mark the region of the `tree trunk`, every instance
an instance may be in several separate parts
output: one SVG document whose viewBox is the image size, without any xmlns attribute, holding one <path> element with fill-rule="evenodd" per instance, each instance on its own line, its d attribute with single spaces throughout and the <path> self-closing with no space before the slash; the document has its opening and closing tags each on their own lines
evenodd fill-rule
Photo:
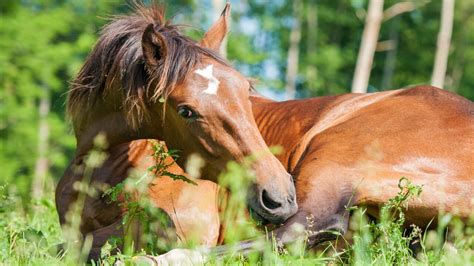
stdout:
<svg viewBox="0 0 474 266">
<path fill-rule="evenodd" d="M 367 92 L 371 70 L 381 24 L 383 17 L 383 0 L 370 0 L 368 10 L 368 14 L 366 18 L 365 25 L 362 38 L 352 85 L 352 93 L 363 93 Z"/>
<path fill-rule="evenodd" d="M 290 34 L 290 41 L 287 60 L 286 84 L 285 88 L 286 93 L 286 99 L 294 99 L 296 95 L 296 81 L 298 72 L 299 56 L 299 45 L 301 37 L 301 15 L 300 17 L 301 4 L 300 0 L 293 0 L 293 19 L 294 19 Z"/>
<path fill-rule="evenodd" d="M 451 39 L 453 23 L 454 4 L 454 0 L 443 0 L 441 14 L 441 23 L 437 41 L 437 48 L 435 58 L 434 67 L 432 75 L 431 84 L 434 86 L 441 88 L 444 86 L 444 82 L 445 78 L 448 61 L 449 51 Z"/>
<path fill-rule="evenodd" d="M 307 24 L 307 42 L 306 47 L 307 45 L 306 55 L 312 59 L 316 56 L 316 49 L 318 21 L 317 12 L 317 5 L 316 1 L 308 1 L 307 6 L 306 22 Z M 317 68 L 314 61 L 312 60 L 306 65 L 306 76 L 308 88 L 311 92 L 316 90 L 317 73 Z"/>
<path fill-rule="evenodd" d="M 222 0 L 212 0 L 212 5 L 213 19 L 214 21 L 218 19 L 220 16 L 226 4 L 226 1 Z M 227 35 L 222 42 L 219 53 L 225 58 L 227 58 Z M 229 23 L 230 25 L 230 21 L 229 19 Z"/>
<path fill-rule="evenodd" d="M 397 16 L 392 22 L 389 33 L 389 38 L 391 42 L 392 40 L 393 45 L 391 50 L 387 51 L 385 62 L 383 74 L 381 88 L 382 90 L 386 90 L 392 88 L 392 81 L 396 63 L 396 59 L 398 50 L 399 36 L 399 28 L 400 20 Z"/>
<path fill-rule="evenodd" d="M 47 156 L 50 128 L 47 120 L 50 110 L 50 90 L 48 86 L 42 86 L 43 90 L 43 94 L 40 99 L 39 108 L 38 110 L 39 114 L 38 141 L 37 151 L 38 155 L 35 166 L 34 178 L 32 184 L 32 198 L 37 199 L 41 198 L 44 194 L 44 190 L 46 178 L 48 173 L 49 164 Z"/>
<path fill-rule="evenodd" d="M 456 48 L 456 52 L 452 58 L 452 67 L 450 71 L 450 82 L 445 82 L 445 88 L 455 92 L 458 91 L 461 81 L 465 72 L 466 65 L 468 64 L 468 58 L 465 53 L 471 48 L 472 49 L 467 37 L 471 31 L 471 27 L 462 27 L 456 35 L 457 37 L 451 41 Z M 473 10 L 474 4 L 465 2 L 458 2 L 457 9 L 461 11 L 461 15 L 458 21 L 468 21 L 472 15 L 470 10 Z"/>
</svg>

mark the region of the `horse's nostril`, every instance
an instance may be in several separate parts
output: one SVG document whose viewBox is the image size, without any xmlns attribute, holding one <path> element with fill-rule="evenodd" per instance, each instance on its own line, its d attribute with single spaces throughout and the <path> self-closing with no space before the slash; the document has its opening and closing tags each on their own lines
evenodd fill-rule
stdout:
<svg viewBox="0 0 474 266">
<path fill-rule="evenodd" d="M 282 204 L 275 201 L 269 196 L 266 190 L 263 190 L 262 195 L 262 202 L 265 207 L 272 210 L 276 209 L 282 206 Z"/>
<path fill-rule="evenodd" d="M 295 197 L 293 196 L 289 196 L 287 199 L 287 201 L 291 204 L 293 204 L 295 201 Z"/>
</svg>

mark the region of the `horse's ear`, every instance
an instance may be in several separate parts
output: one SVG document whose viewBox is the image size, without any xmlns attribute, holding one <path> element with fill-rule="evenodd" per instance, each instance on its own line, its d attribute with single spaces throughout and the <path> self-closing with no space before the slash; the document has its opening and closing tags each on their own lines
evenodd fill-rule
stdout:
<svg viewBox="0 0 474 266">
<path fill-rule="evenodd" d="M 200 42 L 201 45 L 217 52 L 219 52 L 219 49 L 223 41 L 226 36 L 229 29 L 230 11 L 230 3 L 227 3 L 219 18 L 211 27 L 205 34 L 203 38 Z"/>
<path fill-rule="evenodd" d="M 163 35 L 155 30 L 154 24 L 149 24 L 146 28 L 143 34 L 142 39 L 142 46 L 143 54 L 146 64 L 151 65 L 149 66 L 154 66 L 158 65 L 161 60 L 166 56 L 167 52 L 167 47 L 165 39 Z"/>
</svg>

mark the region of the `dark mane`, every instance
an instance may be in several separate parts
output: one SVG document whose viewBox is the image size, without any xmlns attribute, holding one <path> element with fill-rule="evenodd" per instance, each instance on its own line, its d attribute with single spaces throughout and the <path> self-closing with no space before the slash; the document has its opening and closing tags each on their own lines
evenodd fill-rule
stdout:
<svg viewBox="0 0 474 266">
<path fill-rule="evenodd" d="M 148 104 L 156 102 L 162 97 L 166 99 L 176 85 L 184 79 L 202 57 L 206 56 L 225 64 L 224 60 L 215 52 L 200 46 L 193 40 L 181 34 L 180 26 L 172 24 L 165 19 L 165 9 L 161 6 L 155 4 L 149 7 L 136 4 L 134 13 L 130 15 L 117 17 L 103 28 L 98 41 L 77 76 L 72 82 L 67 101 L 68 112 L 74 123 L 82 116 L 87 115 L 87 110 L 92 110 L 92 107 L 113 90 L 118 90 L 122 102 L 117 105 L 118 110 L 123 111 L 132 127 L 137 128 L 140 122 L 148 117 Z M 143 33 L 148 24 L 153 24 L 156 31 L 161 33 L 165 38 L 167 45 L 167 54 L 157 67 L 147 68 L 144 62 L 141 42 Z"/>
</svg>

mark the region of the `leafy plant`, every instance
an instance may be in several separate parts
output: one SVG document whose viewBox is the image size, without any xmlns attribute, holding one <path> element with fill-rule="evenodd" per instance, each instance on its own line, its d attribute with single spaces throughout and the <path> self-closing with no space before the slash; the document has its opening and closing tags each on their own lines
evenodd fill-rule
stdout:
<svg viewBox="0 0 474 266">
<path fill-rule="evenodd" d="M 154 140 L 149 140 L 152 144 L 153 153 L 152 157 L 154 160 L 155 164 L 149 168 L 148 167 L 148 171 L 156 176 L 167 176 L 175 180 L 181 180 L 190 184 L 197 185 L 195 182 L 183 175 L 175 174 L 168 171 L 168 168 L 175 163 L 175 160 L 179 158 L 178 152 L 177 150 L 167 149 L 165 143 Z M 172 158 L 172 162 L 166 163 L 167 158 Z"/>
<path fill-rule="evenodd" d="M 414 226 L 411 234 L 406 235 L 404 230 L 405 218 L 404 211 L 407 207 L 410 200 L 419 196 L 422 191 L 422 187 L 414 185 L 407 178 L 403 177 L 399 181 L 398 186 L 400 190 L 395 197 L 388 200 L 380 210 L 380 221 L 377 223 L 367 221 L 365 214 L 366 210 L 362 209 L 357 211 L 352 218 L 353 222 L 351 226 L 355 229 L 354 244 L 349 250 L 355 255 L 351 259 L 352 263 L 357 265 L 378 264 L 400 264 L 405 265 L 413 261 L 413 255 L 410 249 L 410 243 L 421 236 L 421 231 L 418 227 Z"/>
<path fill-rule="evenodd" d="M 124 236 L 123 241 L 115 238 L 109 241 L 103 250 L 103 256 L 102 258 L 105 262 L 110 255 L 110 250 L 114 249 L 123 244 L 123 254 L 119 254 L 115 258 L 123 260 L 129 260 L 135 254 L 135 250 L 140 250 L 149 254 L 155 254 L 161 251 L 170 249 L 170 245 L 169 240 L 177 242 L 173 232 L 170 231 L 171 225 L 168 216 L 161 210 L 152 203 L 147 195 L 147 191 L 153 179 L 167 176 L 175 180 L 180 180 L 194 185 L 198 185 L 186 176 L 172 173 L 168 170 L 170 166 L 174 164 L 178 156 L 176 150 L 168 150 L 163 142 L 154 140 L 150 140 L 153 152 L 150 156 L 153 158 L 154 164 L 150 167 L 141 175 L 134 173 L 124 181 L 106 190 L 103 196 L 108 198 L 110 202 L 118 202 L 120 207 L 124 210 L 122 221 Z M 140 239 L 135 239 L 133 233 L 140 229 Z"/>
</svg>

